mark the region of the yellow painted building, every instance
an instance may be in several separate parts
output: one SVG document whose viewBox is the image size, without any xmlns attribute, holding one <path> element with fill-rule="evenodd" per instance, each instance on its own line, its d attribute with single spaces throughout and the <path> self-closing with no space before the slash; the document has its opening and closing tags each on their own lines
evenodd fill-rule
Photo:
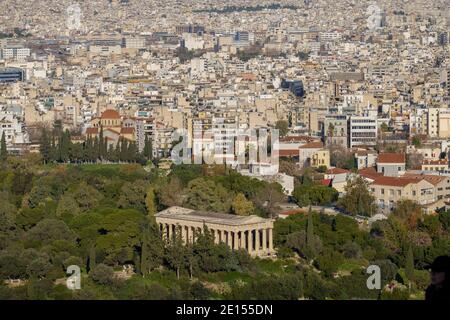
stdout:
<svg viewBox="0 0 450 320">
<path fill-rule="evenodd" d="M 311 166 L 316 168 L 319 167 L 324 166 L 328 168 L 330 167 L 330 154 L 329 150 L 325 149 L 322 149 L 317 151 L 312 155 L 311 160 Z"/>
</svg>

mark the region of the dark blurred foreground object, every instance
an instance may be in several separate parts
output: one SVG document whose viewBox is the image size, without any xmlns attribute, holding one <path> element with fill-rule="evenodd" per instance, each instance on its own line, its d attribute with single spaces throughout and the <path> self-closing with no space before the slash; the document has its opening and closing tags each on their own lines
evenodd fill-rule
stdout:
<svg viewBox="0 0 450 320">
<path fill-rule="evenodd" d="M 430 301 L 446 302 L 450 302 L 450 256 L 439 256 L 434 260 L 432 264 L 427 267 L 430 269 L 431 275 L 431 283 L 426 290 L 425 296 L 425 300 Z"/>
</svg>

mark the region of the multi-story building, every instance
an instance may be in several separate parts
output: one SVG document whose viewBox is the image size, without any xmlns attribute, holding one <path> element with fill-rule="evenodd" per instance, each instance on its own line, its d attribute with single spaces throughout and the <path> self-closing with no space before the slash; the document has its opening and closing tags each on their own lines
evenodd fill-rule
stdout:
<svg viewBox="0 0 450 320">
<path fill-rule="evenodd" d="M 357 169 L 369 168 L 375 166 L 378 155 L 376 151 L 360 150 L 358 150 L 355 154 Z"/>
<path fill-rule="evenodd" d="M 393 210 L 397 202 L 401 200 L 406 200 L 406 199 L 414 201 L 421 205 L 426 206 L 434 203 L 437 201 L 437 197 L 434 185 L 424 179 L 418 180 L 418 179 L 403 177 L 388 177 L 382 176 L 375 179 L 370 185 L 370 189 L 376 200 L 379 210 L 384 213 L 388 213 Z"/>
<path fill-rule="evenodd" d="M 444 159 L 440 159 L 442 160 L 423 160 L 421 168 L 425 171 L 438 171 L 440 172 L 448 170 L 448 160 Z"/>
<path fill-rule="evenodd" d="M 351 115 L 349 121 L 349 147 L 351 148 L 359 146 L 375 146 L 377 142 L 378 131 L 377 120 L 377 116 L 357 116 Z"/>
<path fill-rule="evenodd" d="M 141 37 L 133 37 L 129 36 L 122 39 L 122 46 L 127 49 L 145 49 L 146 47 L 146 42 L 145 38 Z"/>
<path fill-rule="evenodd" d="M 380 153 L 377 158 L 377 172 L 381 173 L 385 176 L 397 177 L 405 172 L 406 168 L 406 159 L 405 154 L 399 153 Z"/>
<path fill-rule="evenodd" d="M 337 145 L 341 146 L 345 148 L 348 146 L 348 115 L 327 115 L 324 120 L 323 133 L 324 139 L 326 145 Z"/>
<path fill-rule="evenodd" d="M 20 82 L 25 80 L 25 72 L 23 69 L 15 68 L 0 68 L 0 84 L 3 83 L 9 83 L 16 82 L 20 81 Z"/>
<path fill-rule="evenodd" d="M 19 61 L 23 61 L 28 58 L 31 54 L 31 50 L 29 48 L 17 47 L 5 47 L 7 48 L 0 49 L 0 59 L 4 59 L 7 60 L 9 59 Z"/>
<path fill-rule="evenodd" d="M 7 146 L 8 152 L 19 153 L 23 148 L 21 147 L 29 142 L 29 137 L 22 117 L 12 110 L 12 108 L 5 107 L 0 107 L 0 138 L 4 133 Z"/>
<path fill-rule="evenodd" d="M 312 166 L 318 167 L 323 165 L 329 167 L 330 165 L 330 155 L 328 150 L 323 149 L 323 145 L 322 142 L 312 142 L 299 146 L 299 164 L 300 168 Z"/>
<path fill-rule="evenodd" d="M 141 153 L 145 146 L 145 139 L 146 137 L 153 142 L 155 134 L 154 132 L 155 128 L 155 122 L 153 118 L 137 118 L 135 122 L 136 135 L 136 139 L 139 152 L 140 150 Z M 152 155 L 155 156 L 155 154 Z"/>
<path fill-rule="evenodd" d="M 439 131 L 439 109 L 437 108 L 429 108 L 428 111 L 427 115 L 427 119 L 428 135 L 431 137 L 438 137 Z"/>
<path fill-rule="evenodd" d="M 329 168 L 330 166 L 330 151 L 327 149 L 321 149 L 316 152 L 311 156 L 310 161 L 311 167 L 317 168 L 320 167 L 324 167 Z"/>
</svg>

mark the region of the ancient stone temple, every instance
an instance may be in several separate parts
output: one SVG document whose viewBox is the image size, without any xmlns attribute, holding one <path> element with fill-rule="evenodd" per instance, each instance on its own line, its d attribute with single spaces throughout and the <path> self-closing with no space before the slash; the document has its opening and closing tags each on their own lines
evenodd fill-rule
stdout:
<svg viewBox="0 0 450 320">
<path fill-rule="evenodd" d="M 184 242 L 194 242 L 199 233 L 203 232 L 204 226 L 208 228 L 214 237 L 216 243 L 222 242 L 226 244 L 234 250 L 243 249 L 247 250 L 250 255 L 257 256 L 265 256 L 274 254 L 273 245 L 273 220 L 259 217 L 254 215 L 250 216 L 242 216 L 220 213 L 202 212 L 180 207 L 171 207 L 156 214 L 156 221 L 160 228 L 161 233 L 164 239 L 170 239 L 177 230 L 181 231 L 181 236 Z"/>
</svg>

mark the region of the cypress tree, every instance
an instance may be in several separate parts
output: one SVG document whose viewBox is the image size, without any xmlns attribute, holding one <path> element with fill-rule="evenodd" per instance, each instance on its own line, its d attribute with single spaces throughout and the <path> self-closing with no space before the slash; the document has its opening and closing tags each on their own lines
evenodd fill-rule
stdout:
<svg viewBox="0 0 450 320">
<path fill-rule="evenodd" d="M 152 143 L 151 139 L 149 139 L 147 135 L 145 135 L 145 139 L 143 153 L 146 160 L 152 160 Z"/>
<path fill-rule="evenodd" d="M 109 145 L 108 149 L 107 150 L 107 154 L 106 159 L 111 162 L 115 162 L 116 161 L 115 158 L 115 152 L 114 147 L 113 145 Z"/>
<path fill-rule="evenodd" d="M 96 162 L 100 157 L 99 150 L 99 138 L 96 136 L 94 139 L 92 153 L 93 151 L 92 157 L 93 155 L 93 159 L 92 160 Z"/>
<path fill-rule="evenodd" d="M 141 260 L 140 258 L 141 266 L 141 271 L 144 276 L 150 273 L 150 271 L 162 265 L 164 257 L 164 244 L 160 236 L 158 227 L 156 223 L 154 218 L 149 218 L 148 223 L 145 227 L 143 231 L 142 241 Z"/>
<path fill-rule="evenodd" d="M 84 162 L 86 162 L 90 161 L 90 152 L 91 140 L 91 136 L 88 136 L 88 137 L 84 144 L 83 159 Z"/>
<path fill-rule="evenodd" d="M 49 159 L 52 161 L 56 161 L 58 156 L 58 152 L 56 144 L 55 137 L 54 133 L 52 133 L 51 143 L 50 146 Z"/>
<path fill-rule="evenodd" d="M 414 269 L 415 271 L 414 264 L 414 258 L 413 253 L 412 246 L 410 245 L 407 253 L 406 260 L 405 272 L 407 277 L 409 281 L 413 281 L 414 279 Z"/>
<path fill-rule="evenodd" d="M 140 266 L 140 270 L 143 276 L 144 276 L 149 273 L 149 245 L 150 237 L 148 228 L 149 227 L 145 228 L 143 234 L 141 251 Z"/>
<path fill-rule="evenodd" d="M 306 242 L 311 254 L 315 255 L 314 242 L 314 234 L 313 217 L 312 210 L 311 206 L 310 206 L 308 214 L 307 223 L 307 227 Z"/>
<path fill-rule="evenodd" d="M 60 161 L 65 162 L 69 161 L 70 159 L 71 140 L 71 136 L 69 131 L 67 129 L 66 131 L 60 134 L 60 143 L 59 147 L 60 153 Z"/>
<path fill-rule="evenodd" d="M 2 162 L 6 161 L 7 157 L 7 153 L 8 153 L 7 149 L 5 133 L 4 130 L 1 137 L 0 148 L 0 159 Z"/>
<path fill-rule="evenodd" d="M 105 142 L 103 130 L 103 126 L 100 127 L 99 140 L 98 151 L 99 157 L 102 161 L 103 160 L 106 158 L 107 149 L 105 147 Z"/>
<path fill-rule="evenodd" d="M 128 149 L 128 153 L 127 151 L 128 157 L 128 161 L 132 162 L 136 162 L 138 159 L 138 150 L 137 146 L 135 142 L 130 142 Z"/>
<path fill-rule="evenodd" d="M 126 139 L 121 138 L 120 151 L 120 155 L 119 157 L 120 161 L 128 161 L 128 143 Z"/>
<path fill-rule="evenodd" d="M 114 157 L 116 162 L 118 162 L 122 159 L 120 159 L 121 151 L 121 138 L 119 138 L 117 142 L 116 146 L 114 150 Z"/>
<path fill-rule="evenodd" d="M 91 270 L 95 267 L 96 263 L 96 253 L 95 246 L 92 246 L 89 253 L 89 271 Z"/>
<path fill-rule="evenodd" d="M 311 205 L 308 212 L 307 225 L 307 241 L 309 244 L 312 240 L 314 234 L 314 230 L 312 216 L 312 212 Z"/>
<path fill-rule="evenodd" d="M 40 142 L 40 152 L 43 158 L 44 163 L 46 163 L 50 161 L 51 148 L 50 143 L 46 129 L 43 129 L 42 132 Z"/>
<path fill-rule="evenodd" d="M 141 259 L 139 254 L 135 251 L 134 251 L 133 255 L 133 259 L 135 268 L 135 272 L 138 274 L 142 274 L 141 267 Z"/>
</svg>

